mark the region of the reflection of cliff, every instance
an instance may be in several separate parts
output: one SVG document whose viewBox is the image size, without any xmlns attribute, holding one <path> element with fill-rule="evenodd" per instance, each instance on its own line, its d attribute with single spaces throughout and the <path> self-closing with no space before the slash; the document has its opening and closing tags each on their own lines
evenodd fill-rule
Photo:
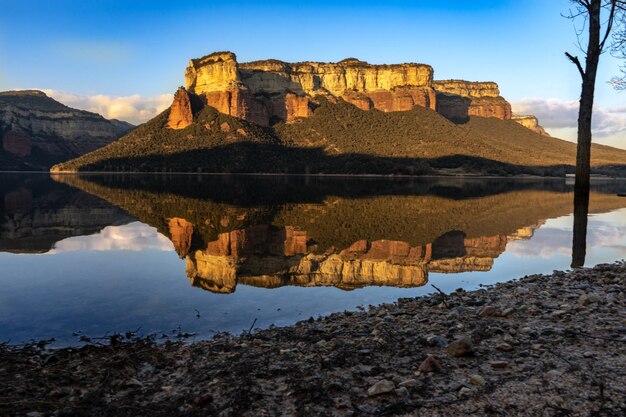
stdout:
<svg viewBox="0 0 626 417">
<path fill-rule="evenodd" d="M 52 248 L 57 241 L 74 236 L 94 234 L 109 225 L 126 223 L 132 219 L 117 208 L 102 200 L 84 192 L 51 181 L 48 176 L 11 176 L 5 175 L 2 180 L 6 180 L 0 188 L 0 223 L 0 251 L 20 253 L 33 253 L 46 252 Z"/>
<path fill-rule="evenodd" d="M 428 272 L 488 271 L 511 239 L 528 239 L 542 220 L 570 214 L 573 194 L 540 186 L 534 189 L 521 181 L 509 191 L 492 188 L 493 182 L 485 181 L 485 192 L 474 181 L 465 183 L 456 179 L 435 181 L 436 186 L 394 188 L 391 181 L 386 188 L 367 181 L 350 189 L 343 180 L 344 189 L 332 185 L 331 192 L 307 193 L 309 185 L 302 182 L 298 188 L 290 188 L 290 178 L 267 182 L 249 177 L 230 177 L 221 184 L 222 193 L 217 193 L 213 177 L 204 177 L 207 183 L 193 182 L 195 177 L 184 177 L 195 185 L 192 196 L 181 195 L 179 189 L 168 185 L 168 177 L 109 177 L 84 177 L 69 175 L 56 178 L 107 200 L 170 237 L 180 257 L 187 260 L 187 273 L 193 284 L 218 292 L 232 292 L 237 283 L 268 286 L 297 285 L 331 285 L 348 288 L 370 285 L 414 286 L 426 283 Z M 592 192 L 590 212 L 604 212 L 625 206 L 626 202 L 615 195 Z M 464 184 L 470 184 L 477 192 L 470 194 Z M 186 186 L 179 176 L 177 187 Z M 280 187 L 293 191 L 286 194 Z"/>
<path fill-rule="evenodd" d="M 285 285 L 313 286 L 330 285 L 345 288 L 353 288 L 371 285 L 388 285 L 402 287 L 423 285 L 426 281 L 426 272 L 424 266 L 430 258 L 430 247 L 411 247 L 405 242 L 383 240 L 371 242 L 361 240 L 339 253 L 333 248 L 327 248 L 321 254 L 313 240 L 307 240 L 307 233 L 290 227 L 272 229 L 267 226 L 257 226 L 252 228 L 223 234 L 217 241 L 209 243 L 206 249 L 193 252 L 187 257 L 187 273 L 192 284 L 218 292 L 233 292 L 238 281 L 254 285 L 275 287 Z"/>
<path fill-rule="evenodd" d="M 289 285 L 304 286 L 334 286 L 345 289 L 350 289 L 372 285 L 402 287 L 414 287 L 424 285 L 428 279 L 428 272 L 442 272 L 447 273 L 491 270 L 493 259 L 501 254 L 506 247 L 507 237 L 503 235 L 466 239 L 464 233 L 456 231 L 444 234 L 431 244 L 411 247 L 407 242 L 386 240 L 372 241 L 360 240 L 355 242 L 348 248 L 338 251 L 333 247 L 320 249 L 312 240 L 307 241 L 307 233 L 290 227 L 273 229 L 264 225 L 222 234 L 217 241 L 210 242 L 205 249 L 191 252 L 187 257 L 187 274 L 192 285 L 214 292 L 229 293 L 234 291 L 238 283 L 262 287 L 276 287 Z"/>
</svg>

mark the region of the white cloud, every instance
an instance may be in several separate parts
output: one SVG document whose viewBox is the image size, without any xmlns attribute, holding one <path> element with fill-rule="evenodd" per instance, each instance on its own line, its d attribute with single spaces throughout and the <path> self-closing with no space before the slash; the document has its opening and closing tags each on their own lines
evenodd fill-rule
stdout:
<svg viewBox="0 0 626 417">
<path fill-rule="evenodd" d="M 174 246 L 169 239 L 158 232 L 156 228 L 148 226 L 139 222 L 135 222 L 121 226 L 107 226 L 98 233 L 92 235 L 71 237 L 57 242 L 52 250 L 48 252 L 50 254 L 81 251 L 108 251 L 119 250 L 136 251 L 149 250 L 172 251 Z"/>
<path fill-rule="evenodd" d="M 577 100 L 567 100 L 532 98 L 512 103 L 513 111 L 517 114 L 533 114 L 539 119 L 539 123 L 553 136 L 572 141 L 576 141 L 578 110 L 579 104 Z M 594 109 L 592 126 L 594 138 L 594 142 L 610 145 L 626 149 L 626 107 L 608 108 L 596 106 Z"/>
<path fill-rule="evenodd" d="M 173 94 L 162 94 L 155 97 L 143 97 L 139 95 L 121 96 L 96 95 L 90 96 L 84 96 L 48 89 L 42 89 L 46 94 L 56 100 L 68 106 L 97 113 L 109 119 L 120 119 L 135 124 L 141 124 L 154 117 L 171 105 L 173 98 Z"/>
</svg>

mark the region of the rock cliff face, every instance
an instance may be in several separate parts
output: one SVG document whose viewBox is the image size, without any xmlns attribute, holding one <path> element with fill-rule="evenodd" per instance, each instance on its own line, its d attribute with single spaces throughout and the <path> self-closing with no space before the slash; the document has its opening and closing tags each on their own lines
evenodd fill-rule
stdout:
<svg viewBox="0 0 626 417">
<path fill-rule="evenodd" d="M 182 129 L 192 124 L 193 120 L 193 114 L 190 96 L 186 90 L 180 87 L 175 94 L 173 102 L 170 109 L 170 113 L 168 119 L 167 127 L 174 129 Z"/>
<path fill-rule="evenodd" d="M 323 96 L 334 102 L 341 99 L 363 110 L 379 110 L 384 112 L 407 111 L 419 106 L 433 109 L 454 122 L 465 123 L 470 116 L 491 117 L 505 120 L 512 119 L 511 106 L 500 94 L 498 86 L 495 82 L 472 82 L 460 80 L 433 81 L 433 67 L 421 64 L 374 65 L 352 58 L 335 63 L 310 62 L 288 63 L 277 60 L 269 60 L 239 63 L 232 52 L 217 52 L 201 58 L 191 60 L 185 74 L 187 94 L 199 97 L 208 105 L 223 113 L 265 126 L 269 126 L 279 121 L 290 123 L 313 114 L 317 104 L 316 96 Z M 190 124 L 190 107 L 184 91 L 179 90 L 172 106 L 168 127 L 175 129 L 182 128 Z M 535 130 L 529 121 L 523 121 L 523 125 Z"/>
<path fill-rule="evenodd" d="M 537 117 L 530 115 L 513 115 L 512 120 L 533 131 L 541 135 L 546 136 L 550 136 L 539 123 Z"/>
<path fill-rule="evenodd" d="M 199 59 L 191 60 L 185 74 L 187 91 L 204 98 L 207 104 L 224 113 L 266 126 L 278 121 L 294 122 L 297 118 L 310 116 L 315 108 L 315 96 L 321 95 L 335 100 L 341 98 L 364 110 L 377 109 L 383 111 L 405 111 L 417 106 L 435 108 L 435 92 L 432 87 L 433 70 L 430 66 L 419 64 L 373 65 L 354 59 L 347 59 L 337 63 L 306 62 L 298 63 L 287 63 L 276 60 L 257 61 L 239 64 L 232 52 L 218 52 Z"/>
<path fill-rule="evenodd" d="M 132 125 L 117 121 L 110 121 L 97 114 L 68 107 L 46 96 L 43 92 L 34 90 L 0 92 L 0 132 L 2 139 L 2 152 L 16 160 L 16 164 L 21 163 L 35 169 L 48 168 L 54 163 L 73 158 L 108 144 L 132 128 Z"/>
<path fill-rule="evenodd" d="M 504 98 L 500 96 L 498 85 L 493 82 L 472 82 L 461 80 L 447 80 L 443 81 L 434 81 L 433 86 L 437 94 L 436 98 L 437 102 L 437 112 L 451 120 L 463 122 L 467 120 L 469 116 L 488 117 L 493 117 L 504 120 L 511 119 L 512 114 L 511 109 L 511 105 Z"/>
</svg>

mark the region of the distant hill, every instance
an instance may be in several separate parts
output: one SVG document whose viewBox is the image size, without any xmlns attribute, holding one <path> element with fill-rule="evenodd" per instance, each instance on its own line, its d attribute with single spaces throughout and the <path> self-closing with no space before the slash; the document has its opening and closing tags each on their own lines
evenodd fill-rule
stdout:
<svg viewBox="0 0 626 417">
<path fill-rule="evenodd" d="M 431 109 L 418 107 L 408 111 L 384 112 L 376 110 L 362 110 L 342 100 L 333 103 L 323 97 L 317 97 L 317 107 L 312 115 L 292 123 L 279 122 L 269 128 L 221 113 L 207 105 L 194 101 L 193 123 L 182 129 L 168 129 L 169 109 L 117 141 L 95 151 L 54 167 L 53 171 L 154 171 L 272 173 L 401 174 L 462 173 L 506 175 L 512 174 L 557 175 L 572 172 L 575 159 L 575 144 L 536 133 L 513 121 L 493 118 L 470 117 L 466 123 L 454 123 Z M 626 151 L 600 145 L 593 145 L 592 162 L 595 172 L 626 174 Z"/>
<path fill-rule="evenodd" d="M 37 90 L 0 91 L 0 170 L 47 170 L 53 165 L 76 157 L 110 143 L 135 127 L 129 123 L 117 120 L 108 120 L 98 114 L 71 108 L 60 103 Z"/>
</svg>

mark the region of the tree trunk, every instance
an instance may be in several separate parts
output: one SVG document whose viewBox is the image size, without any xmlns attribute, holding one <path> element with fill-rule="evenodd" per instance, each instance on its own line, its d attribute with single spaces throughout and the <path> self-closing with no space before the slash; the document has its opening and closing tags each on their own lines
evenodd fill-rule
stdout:
<svg viewBox="0 0 626 417">
<path fill-rule="evenodd" d="M 572 258 L 571 267 L 575 268 L 584 266 L 586 255 L 586 243 L 589 201 L 589 187 L 579 186 L 577 185 L 575 189 L 574 202 L 574 222 L 573 233 Z"/>
<path fill-rule="evenodd" d="M 586 56 L 585 70 L 582 76 L 582 85 L 578 121 L 577 151 L 576 166 L 576 187 L 588 188 L 590 179 L 590 169 L 591 147 L 592 136 L 591 129 L 592 115 L 594 100 L 595 85 L 598 65 L 600 56 L 600 35 L 601 23 L 600 19 L 601 5 L 602 0 L 592 0 L 589 10 L 589 39 Z"/>
<path fill-rule="evenodd" d="M 589 39 L 586 56 L 585 69 L 583 73 L 581 70 L 582 80 L 582 85 L 578 121 L 576 169 L 574 205 L 574 225 L 572 249 L 572 267 L 582 267 L 585 261 L 586 249 L 587 222 L 590 185 L 590 166 L 592 134 L 591 130 L 592 116 L 597 69 L 601 52 L 600 39 L 601 22 L 600 17 L 602 0 L 592 0 L 588 9 L 589 15 Z"/>
</svg>

